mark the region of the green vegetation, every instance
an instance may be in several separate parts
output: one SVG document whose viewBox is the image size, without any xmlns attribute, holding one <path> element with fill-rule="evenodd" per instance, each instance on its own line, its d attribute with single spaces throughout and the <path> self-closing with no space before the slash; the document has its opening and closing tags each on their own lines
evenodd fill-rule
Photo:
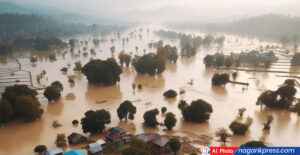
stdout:
<svg viewBox="0 0 300 155">
<path fill-rule="evenodd" d="M 243 135 L 245 134 L 252 123 L 254 121 L 249 117 L 248 117 L 245 123 L 239 122 L 241 121 L 234 120 L 229 126 L 229 127 L 233 133 L 239 135 Z"/>
<path fill-rule="evenodd" d="M 118 116 L 120 120 L 125 119 L 126 123 L 127 122 L 127 118 L 130 118 L 128 119 L 132 120 L 134 119 L 134 115 L 136 112 L 136 108 L 132 103 L 132 102 L 127 100 L 125 101 L 124 102 L 120 104 L 119 108 L 117 110 Z"/>
<path fill-rule="evenodd" d="M 229 75 L 227 74 L 220 74 L 216 73 L 212 78 L 212 85 L 227 85 L 225 84 L 229 82 Z"/>
<path fill-rule="evenodd" d="M 171 138 L 168 144 L 172 150 L 172 151 L 176 153 L 177 152 L 180 150 L 181 146 L 181 142 L 176 138 L 172 138 L 172 140 Z"/>
<path fill-rule="evenodd" d="M 173 98 L 177 96 L 177 92 L 171 89 L 167 90 L 169 91 L 164 92 L 163 96 L 167 98 Z"/>
<path fill-rule="evenodd" d="M 171 47 L 168 43 L 167 45 L 166 45 L 163 47 L 157 48 L 157 55 L 161 56 L 161 57 L 170 61 L 174 63 L 176 63 L 178 58 L 178 55 L 176 46 Z"/>
<path fill-rule="evenodd" d="M 146 111 L 143 116 L 145 125 L 150 126 L 148 127 L 153 127 L 153 128 L 157 126 L 159 124 L 156 118 L 156 117 L 159 113 L 158 109 L 151 109 L 153 110 Z"/>
<path fill-rule="evenodd" d="M 73 120 L 72 123 L 74 125 L 76 125 L 80 122 L 77 120 Z"/>
<path fill-rule="evenodd" d="M 150 53 L 151 54 L 146 54 L 142 56 L 141 57 L 137 56 L 133 59 L 132 63 L 135 68 L 136 71 L 140 73 L 145 74 L 153 75 L 162 73 L 165 69 L 166 62 L 165 61 L 165 60 L 158 55 Z"/>
<path fill-rule="evenodd" d="M 268 115 L 267 117 L 267 121 L 268 122 L 264 123 L 264 127 L 263 130 L 270 130 L 270 125 L 273 121 L 273 119 L 274 119 L 272 115 Z"/>
<path fill-rule="evenodd" d="M 48 148 L 44 145 L 38 145 L 34 148 L 34 152 L 37 153 L 41 154 L 45 152 L 47 149 Z"/>
<path fill-rule="evenodd" d="M 172 112 L 168 112 L 166 115 L 166 117 L 164 121 L 164 125 L 166 126 L 168 130 L 172 130 L 172 129 L 176 124 L 177 121 L 175 116 Z"/>
<path fill-rule="evenodd" d="M 57 91 L 62 92 L 63 90 L 63 86 L 61 82 L 59 81 L 55 81 L 51 83 L 51 87 L 52 85 Z"/>
<path fill-rule="evenodd" d="M 112 123 L 111 122 L 111 117 L 109 112 L 103 109 L 99 110 L 95 110 L 97 111 L 90 110 L 86 112 L 85 111 L 85 116 L 81 119 L 81 123 L 82 127 L 84 133 L 90 132 L 91 133 L 100 133 L 104 130 L 106 126 L 104 125 Z"/>
<path fill-rule="evenodd" d="M 85 65 L 84 66 L 82 69 L 82 72 L 87 78 L 90 83 L 95 84 L 112 85 L 119 81 L 120 81 L 120 75 L 122 72 L 121 68 L 113 58 L 109 58 L 111 59 L 103 60 L 105 61 L 99 59 L 95 60 L 92 60 Z"/>
<path fill-rule="evenodd" d="M 225 145 L 226 143 L 228 138 L 231 137 L 231 134 L 228 133 L 227 129 L 223 128 L 219 128 L 216 132 L 216 136 L 220 138 L 220 141 L 224 143 Z"/>
<path fill-rule="evenodd" d="M 73 64 L 75 64 L 75 66 L 73 70 L 77 72 L 81 72 L 82 69 L 82 65 L 80 61 L 77 61 Z"/>
<path fill-rule="evenodd" d="M 2 94 L 2 98 L 0 101 L 0 123 L 6 123 L 16 118 L 20 118 L 25 121 L 33 121 L 41 117 L 43 111 L 40 107 L 40 103 L 38 101 L 37 97 L 37 93 L 36 91 L 31 89 L 26 85 L 15 85 L 13 86 L 8 86 Z"/>
<path fill-rule="evenodd" d="M 57 146 L 58 147 L 66 147 L 67 145 L 67 140 L 65 134 L 57 134 L 57 137 L 55 143 Z"/>
<path fill-rule="evenodd" d="M 286 80 L 285 80 L 284 84 L 283 84 L 275 91 L 268 90 L 261 93 L 261 94 L 258 98 L 256 104 L 259 105 L 263 106 L 264 104 L 267 108 L 286 109 L 287 109 L 291 107 L 295 97 L 294 97 L 297 91 L 295 87 L 295 81 L 292 79 L 288 79 Z"/>
<path fill-rule="evenodd" d="M 202 123 L 206 121 L 210 118 L 210 115 L 213 111 L 211 104 L 210 104 L 205 101 L 201 99 L 197 99 L 199 100 L 194 101 L 189 105 L 183 106 L 185 107 L 181 110 L 183 117 L 185 121 L 197 122 Z"/>
<path fill-rule="evenodd" d="M 131 136 L 131 139 L 129 143 L 129 147 L 125 148 L 122 152 L 122 155 L 151 155 L 151 153 L 147 151 L 145 144 L 145 142 L 141 139 L 140 139 L 137 137 L 133 136 L 132 138 Z"/>
<path fill-rule="evenodd" d="M 164 114 L 167 110 L 167 108 L 166 107 L 162 107 L 161 110 L 162 113 Z"/>
<path fill-rule="evenodd" d="M 49 104 L 51 101 L 58 101 L 58 99 L 59 99 L 61 95 L 60 91 L 53 86 L 48 86 L 45 90 L 43 94 L 44 94 L 44 95 L 48 100 Z"/>
<path fill-rule="evenodd" d="M 246 142 L 246 143 L 241 145 L 241 147 L 268 147 L 261 141 L 250 141 Z"/>
<path fill-rule="evenodd" d="M 204 63 L 206 67 L 212 67 L 214 65 L 215 57 L 212 55 L 206 55 L 203 60 L 203 64 Z"/>
<path fill-rule="evenodd" d="M 243 117 L 244 113 L 247 109 L 245 108 L 240 108 L 239 110 L 238 108 L 238 113 L 240 117 Z"/>
</svg>

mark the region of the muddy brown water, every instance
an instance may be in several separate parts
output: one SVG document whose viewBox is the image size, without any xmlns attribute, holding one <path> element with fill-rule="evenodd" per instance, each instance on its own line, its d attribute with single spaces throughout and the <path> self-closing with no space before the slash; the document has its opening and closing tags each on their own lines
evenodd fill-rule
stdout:
<svg viewBox="0 0 300 155">
<path fill-rule="evenodd" d="M 154 132 L 162 134 L 193 136 L 207 135 L 214 138 L 210 145 L 221 146 L 214 134 L 218 128 L 223 127 L 228 129 L 229 124 L 237 117 L 238 109 L 243 107 L 248 108 L 243 117 L 251 116 L 254 120 L 246 136 L 233 136 L 229 141 L 228 146 L 237 146 L 249 140 L 262 140 L 272 146 L 300 146 L 300 120 L 296 114 L 284 111 L 268 110 L 262 110 L 255 103 L 262 90 L 269 89 L 276 89 L 286 78 L 276 77 L 276 73 L 260 73 L 240 71 L 236 80 L 250 83 L 249 87 L 229 83 L 224 87 L 217 87 L 211 86 L 211 78 L 215 72 L 233 72 L 224 70 L 205 69 L 202 59 L 207 54 L 212 54 L 218 51 L 226 53 L 237 52 L 247 49 L 253 49 L 265 44 L 277 44 L 273 42 L 264 42 L 257 39 L 245 38 L 229 35 L 223 48 L 212 47 L 200 49 L 195 57 L 189 58 L 179 58 L 176 64 L 168 63 L 165 71 L 161 75 L 151 76 L 137 74 L 133 67 L 124 67 L 120 83 L 109 87 L 90 85 L 83 74 L 73 73 L 74 62 L 80 60 L 84 65 L 91 58 L 97 58 L 106 59 L 112 55 L 108 47 L 116 46 L 115 58 L 120 50 L 136 53 L 135 46 L 139 47 L 138 53 L 143 55 L 143 48 L 148 52 L 154 52 L 154 49 L 149 49 L 147 45 L 151 40 L 156 41 L 161 38 L 152 34 L 152 27 L 148 34 L 144 27 L 143 38 L 131 38 L 128 44 L 122 45 L 122 40 L 118 39 L 112 44 L 109 39 L 117 35 L 106 36 L 108 42 L 100 43 L 99 47 L 92 46 L 91 35 L 77 36 L 80 40 L 89 40 L 89 48 L 95 47 L 96 57 L 89 54 L 86 58 L 82 56 L 83 49 L 81 45 L 81 57 L 76 57 L 69 52 L 64 57 L 57 51 L 57 61 L 51 62 L 47 59 L 47 53 L 24 52 L 15 54 L 23 65 L 23 69 L 31 71 L 34 78 L 43 70 L 47 72 L 46 77 L 38 85 L 35 79 L 33 85 L 43 87 L 56 80 L 61 81 L 65 87 L 60 101 L 49 104 L 45 98 L 39 98 L 45 112 L 39 120 L 29 123 L 23 123 L 17 120 L 9 123 L 0 128 L 0 155 L 28 155 L 33 154 L 34 147 L 39 144 L 44 144 L 50 149 L 56 146 L 54 142 L 58 133 L 64 133 L 68 135 L 73 132 L 82 133 L 81 126 L 73 126 L 71 122 L 75 119 L 80 120 L 87 110 L 105 109 L 111 112 L 111 123 L 106 128 L 119 125 L 134 134 Z M 212 104 L 213 112 L 209 120 L 204 124 L 184 122 L 177 106 L 180 99 L 184 99 L 189 102 L 201 98 Z M 176 114 L 177 123 L 172 132 L 165 132 L 161 126 L 155 129 L 143 127 L 143 115 L 145 111 L 155 108 L 161 109 L 161 107 L 167 107 L 168 111 Z M 125 100 L 132 100 L 137 109 L 134 121 L 120 122 L 117 116 L 116 111 L 120 103 Z M 178 95 L 175 99 L 164 99 L 163 92 L 169 89 L 179 90 L 183 88 L 186 92 L 183 96 Z M 272 114 L 274 118 L 270 132 L 263 132 L 262 130 L 267 114 Z M 0 68 L 17 66 L 15 59 L 1 57 L 0 62 Z M 39 59 L 35 66 L 30 65 L 29 59 L 30 53 L 37 55 Z M 76 75 L 75 85 L 69 85 L 67 75 Z M 66 66 L 70 62 L 71 68 L 66 75 L 60 72 L 61 68 Z M 143 85 L 143 89 L 132 91 L 132 82 Z M 75 93 L 76 100 L 66 100 L 65 96 L 69 93 Z M 287 71 L 296 71 L 300 69 L 287 66 L 279 69 Z M 93 135 L 85 134 L 93 140 L 104 137 L 102 135 Z M 178 45 L 178 41 L 165 39 L 164 42 L 173 45 Z M 55 119 L 64 126 L 53 128 L 52 124 Z M 156 118 L 163 123 L 164 115 L 160 113 Z M 122 34 L 121 38 L 128 36 L 129 30 Z M 194 80 L 193 85 L 186 84 L 192 79 Z M 17 73 L 13 76 L 23 76 L 24 73 Z M 65 150 L 71 149 L 80 147 L 70 147 Z M 140 34 L 137 28 L 136 34 Z M 3 92 L 3 86 L 0 90 Z"/>
</svg>

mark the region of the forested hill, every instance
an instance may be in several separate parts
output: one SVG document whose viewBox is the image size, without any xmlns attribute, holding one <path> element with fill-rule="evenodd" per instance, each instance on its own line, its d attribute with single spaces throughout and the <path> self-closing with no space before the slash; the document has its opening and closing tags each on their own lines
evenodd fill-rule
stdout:
<svg viewBox="0 0 300 155">
<path fill-rule="evenodd" d="M 193 22 L 189 23 L 175 24 L 171 24 L 172 26 L 183 29 L 195 29 L 207 31 L 212 32 L 225 32 L 245 35 L 249 35 L 262 37 L 271 38 L 279 40 L 283 43 L 290 43 L 299 42 L 300 36 L 300 17 L 293 17 L 284 15 L 274 14 L 268 14 L 264 15 L 246 18 L 235 21 L 223 23 L 216 23 L 204 24 Z"/>
<path fill-rule="evenodd" d="M 8 42 L 12 40 L 17 37 L 24 37 L 28 38 L 39 37 L 58 37 L 68 35 L 85 34 L 89 33 L 98 34 L 104 34 L 108 32 L 119 31 L 126 27 L 122 27 L 113 25 L 107 25 L 91 24 L 93 25 L 78 24 L 61 22 L 48 17 L 44 17 L 37 15 L 26 15 L 6 13 L 7 14 L 0 14 L 0 42 Z"/>
</svg>

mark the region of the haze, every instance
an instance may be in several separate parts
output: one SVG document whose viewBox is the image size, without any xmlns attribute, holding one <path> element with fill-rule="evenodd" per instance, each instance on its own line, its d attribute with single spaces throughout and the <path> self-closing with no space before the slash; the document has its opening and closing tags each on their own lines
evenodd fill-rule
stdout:
<svg viewBox="0 0 300 155">
<path fill-rule="evenodd" d="M 139 21 L 162 20 L 199 20 L 203 21 L 226 20 L 238 19 L 243 17 L 252 16 L 270 13 L 282 14 L 296 16 L 300 16 L 300 10 L 296 8 L 300 5 L 300 1 L 296 0 L 222 0 L 63 0 L 65 1 L 57 0 L 53 0 L 49 1 L 45 0 L 14 0 L 9 2 L 15 2 L 25 4 L 30 8 L 34 6 L 51 8 L 57 8 L 69 13 L 75 13 L 108 19 L 122 20 Z"/>
</svg>

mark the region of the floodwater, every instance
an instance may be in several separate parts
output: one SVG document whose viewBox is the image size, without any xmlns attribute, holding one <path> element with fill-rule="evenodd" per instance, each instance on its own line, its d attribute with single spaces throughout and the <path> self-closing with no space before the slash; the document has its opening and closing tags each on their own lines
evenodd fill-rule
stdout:
<svg viewBox="0 0 300 155">
<path fill-rule="evenodd" d="M 232 52 L 240 52 L 247 49 L 251 50 L 268 44 L 277 45 L 273 42 L 265 42 L 257 39 L 226 35 L 227 39 L 223 48 L 213 47 L 199 49 L 196 57 L 186 58 L 179 58 L 176 64 L 168 63 L 165 71 L 160 75 L 154 76 L 140 75 L 136 73 L 133 67 L 124 67 L 120 83 L 109 87 L 90 85 L 83 74 L 73 73 L 74 62 L 79 60 L 84 64 L 88 62 L 90 58 L 96 58 L 105 59 L 112 56 L 109 47 L 116 46 L 115 58 L 123 48 L 125 52 L 142 55 L 145 48 L 147 52 L 155 52 L 155 49 L 149 49 L 147 45 L 151 40 L 156 41 L 163 39 L 165 43 L 178 46 L 178 40 L 171 40 L 160 38 L 152 33 L 155 27 L 145 27 L 141 33 L 138 28 L 129 30 L 121 34 L 120 40 L 114 34 L 104 37 L 108 40 L 96 47 L 91 43 L 93 36 L 88 35 L 75 37 L 81 40 L 89 40 L 88 50 L 94 47 L 97 54 L 94 56 L 89 54 L 86 58 L 82 55 L 83 51 L 81 46 L 81 56 L 76 58 L 77 48 L 73 55 L 69 52 L 64 56 L 62 56 L 63 51 L 54 51 L 57 55 L 57 61 L 50 62 L 47 57 L 49 53 L 34 53 L 39 59 L 35 66 L 30 65 L 29 58 L 30 52 L 15 53 L 23 66 L 22 69 L 31 71 L 34 78 L 44 69 L 47 73 L 39 85 L 34 79 L 34 86 L 44 87 L 59 79 L 64 85 L 61 101 L 49 104 L 46 99 L 39 95 L 44 113 L 39 120 L 29 123 L 24 123 L 18 120 L 11 122 L 0 128 L 0 155 L 27 155 L 34 154 L 33 150 L 36 145 L 43 144 L 50 149 L 56 146 L 54 142 L 58 133 L 65 133 L 67 136 L 73 132 L 82 133 L 81 125 L 73 126 L 71 122 L 75 119 L 80 120 L 87 110 L 107 109 L 111 114 L 111 124 L 107 128 L 119 125 L 134 134 L 154 132 L 162 134 L 189 136 L 207 135 L 214 138 L 209 145 L 218 146 L 222 145 L 213 134 L 220 126 L 229 129 L 229 124 L 237 117 L 238 109 L 243 107 L 248 108 L 243 117 L 251 116 L 254 121 L 245 136 L 234 136 L 230 138 L 228 146 L 238 146 L 249 140 L 262 140 L 272 146 L 300 146 L 300 121 L 298 115 L 286 111 L 262 110 L 255 104 L 258 96 L 265 89 L 275 89 L 287 79 L 275 75 L 291 75 L 289 74 L 238 71 L 237 81 L 250 83 L 249 87 L 229 83 L 224 87 L 217 87 L 211 86 L 211 78 L 215 72 L 233 72 L 225 70 L 206 69 L 203 63 L 203 59 L 206 54 L 213 54 L 218 51 L 228 54 Z M 177 107 L 179 100 L 183 99 L 189 102 L 200 98 L 212 104 L 213 112 L 208 122 L 202 124 L 184 122 L 181 114 Z M 145 111 L 155 108 L 161 109 L 161 107 L 167 107 L 168 111 L 176 114 L 177 123 L 172 132 L 167 132 L 160 126 L 154 129 L 143 126 L 143 115 Z M 137 109 L 134 121 L 120 122 L 116 112 L 119 105 L 123 100 L 132 100 Z M 163 92 L 169 89 L 179 90 L 183 88 L 186 92 L 183 96 L 178 95 L 176 99 L 164 99 Z M 1 57 L 0 62 L 0 68 L 17 66 L 15 59 Z M 274 118 L 270 132 L 263 132 L 263 124 L 266 120 L 267 114 L 272 114 Z M 270 70 L 298 71 L 298 69 L 287 66 L 279 67 L 275 64 Z M 137 35 L 131 38 L 123 47 L 121 39 L 129 36 L 130 31 Z M 67 75 L 77 75 L 74 86 L 68 83 Z M 131 83 L 143 84 L 143 89 L 133 91 Z M 76 100 L 66 100 L 65 96 L 69 93 L 75 93 Z M 61 73 L 60 68 L 72 64 L 67 74 Z M 103 135 L 93 135 L 85 134 L 93 140 L 103 137 Z M 64 126 L 53 128 L 52 123 L 56 120 Z M 163 123 L 164 116 L 160 113 L 156 118 Z M 21 71 L 13 76 L 25 76 Z M 194 82 L 192 86 L 187 84 L 192 78 Z M 109 38 L 116 38 L 116 42 L 111 43 Z M 138 34 L 142 34 L 142 39 L 138 38 Z M 146 32 L 146 28 L 150 28 L 150 32 Z M 138 45 L 138 52 L 134 49 Z M 106 100 L 103 104 L 98 102 Z M 1 85 L 9 85 L 9 82 Z M 0 90 L 3 93 L 3 86 Z M 70 38 L 62 38 L 66 40 Z"/>
</svg>

